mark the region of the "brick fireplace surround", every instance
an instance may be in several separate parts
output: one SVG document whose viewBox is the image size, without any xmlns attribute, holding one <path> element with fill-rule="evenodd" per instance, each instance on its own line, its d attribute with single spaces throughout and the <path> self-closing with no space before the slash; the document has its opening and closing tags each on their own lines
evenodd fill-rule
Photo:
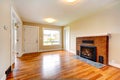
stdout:
<svg viewBox="0 0 120 80">
<path fill-rule="evenodd" d="M 77 55 L 79 55 L 80 57 L 81 52 L 80 48 L 81 44 L 83 46 L 96 46 L 96 62 L 100 62 L 101 64 L 101 58 L 102 56 L 103 64 L 109 65 L 108 64 L 108 46 L 109 40 L 108 42 L 109 38 L 108 40 L 108 35 L 105 35 L 101 36 L 89 36 L 85 37 L 87 36 L 83 37 L 77 37 L 76 40 L 76 51 Z"/>
</svg>

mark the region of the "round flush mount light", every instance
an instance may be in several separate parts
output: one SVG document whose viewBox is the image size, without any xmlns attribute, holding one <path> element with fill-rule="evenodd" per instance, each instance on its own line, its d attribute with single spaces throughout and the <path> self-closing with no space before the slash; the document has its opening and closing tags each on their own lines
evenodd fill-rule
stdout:
<svg viewBox="0 0 120 80">
<path fill-rule="evenodd" d="M 54 18 L 45 18 L 44 20 L 49 23 L 52 23 L 56 21 Z"/>
<path fill-rule="evenodd" d="M 78 0 L 60 0 L 63 2 L 67 4 L 73 5 L 78 3 L 80 1 Z"/>
<path fill-rule="evenodd" d="M 67 2 L 72 3 L 78 1 L 76 0 L 66 0 Z"/>
</svg>

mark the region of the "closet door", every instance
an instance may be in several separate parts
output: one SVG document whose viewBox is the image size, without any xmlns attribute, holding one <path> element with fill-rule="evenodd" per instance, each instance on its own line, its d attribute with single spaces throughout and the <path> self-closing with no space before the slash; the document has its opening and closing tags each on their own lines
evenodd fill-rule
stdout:
<svg viewBox="0 0 120 80">
<path fill-rule="evenodd" d="M 39 50 L 39 41 L 38 43 L 39 39 L 39 27 L 33 26 L 24 26 L 24 51 L 25 53 L 29 53 L 38 52 Z"/>
</svg>

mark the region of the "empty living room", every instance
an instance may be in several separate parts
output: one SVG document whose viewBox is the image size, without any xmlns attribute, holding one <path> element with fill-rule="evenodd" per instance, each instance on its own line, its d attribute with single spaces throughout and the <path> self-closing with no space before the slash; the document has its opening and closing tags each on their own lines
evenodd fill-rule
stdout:
<svg viewBox="0 0 120 80">
<path fill-rule="evenodd" d="M 120 22 L 120 0 L 0 0 L 0 80 L 120 80 Z"/>
</svg>

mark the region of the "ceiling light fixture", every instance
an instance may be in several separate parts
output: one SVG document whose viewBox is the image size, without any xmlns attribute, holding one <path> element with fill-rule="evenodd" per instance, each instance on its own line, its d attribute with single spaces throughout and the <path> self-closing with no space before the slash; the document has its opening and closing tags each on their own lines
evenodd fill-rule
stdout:
<svg viewBox="0 0 120 80">
<path fill-rule="evenodd" d="M 45 18 L 44 20 L 49 23 L 52 23 L 56 21 L 55 19 L 51 18 Z"/>
<path fill-rule="evenodd" d="M 72 3 L 78 1 L 76 0 L 65 0 L 68 2 Z"/>
</svg>

